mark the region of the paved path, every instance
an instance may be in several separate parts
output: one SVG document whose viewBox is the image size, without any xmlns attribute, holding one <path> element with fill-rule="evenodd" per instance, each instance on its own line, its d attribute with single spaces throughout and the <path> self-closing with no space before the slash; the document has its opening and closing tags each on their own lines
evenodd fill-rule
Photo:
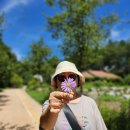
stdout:
<svg viewBox="0 0 130 130">
<path fill-rule="evenodd" d="M 20 89 L 9 89 L 2 92 L 0 92 L 0 130 L 38 130 L 39 116 L 40 118 L 41 112 L 41 105 L 39 104 L 35 101 L 28 95 L 26 94 L 24 90 Z"/>
</svg>

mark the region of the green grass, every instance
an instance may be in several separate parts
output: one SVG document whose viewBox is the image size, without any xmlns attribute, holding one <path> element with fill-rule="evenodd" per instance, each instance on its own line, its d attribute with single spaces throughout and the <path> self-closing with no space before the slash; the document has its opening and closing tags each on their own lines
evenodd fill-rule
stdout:
<svg viewBox="0 0 130 130">
<path fill-rule="evenodd" d="M 94 87 L 93 83 L 89 82 L 87 84 L 86 82 L 83 86 L 83 88 L 90 89 Z"/>
<path fill-rule="evenodd" d="M 41 104 L 43 104 L 44 101 L 48 98 L 49 92 L 48 91 L 44 92 L 46 91 L 42 92 L 44 91 L 38 91 L 30 89 L 27 89 L 26 92 L 34 99 Z"/>
<path fill-rule="evenodd" d="M 121 87 L 130 88 L 130 85 L 122 85 L 118 83 L 110 82 L 111 81 L 107 82 L 106 80 L 101 81 L 97 80 L 98 81 L 93 81 L 89 82 L 91 81 L 87 81 L 85 82 L 87 83 L 83 84 L 83 88 L 89 89 L 94 88 L 107 87 L 114 87 L 112 86 L 116 87 L 115 86 Z"/>
<path fill-rule="evenodd" d="M 121 96 L 114 96 L 106 95 L 102 95 L 98 97 L 98 100 L 101 101 L 122 101 L 123 100 Z"/>
</svg>

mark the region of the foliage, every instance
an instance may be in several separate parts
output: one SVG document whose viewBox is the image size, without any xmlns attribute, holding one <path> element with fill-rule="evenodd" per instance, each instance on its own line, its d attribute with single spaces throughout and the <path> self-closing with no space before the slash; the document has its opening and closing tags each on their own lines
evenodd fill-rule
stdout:
<svg viewBox="0 0 130 130">
<path fill-rule="evenodd" d="M 122 99 L 122 97 L 120 96 L 115 96 L 109 95 L 105 94 L 107 95 L 102 95 L 98 96 L 98 100 L 101 101 L 121 101 Z"/>
<path fill-rule="evenodd" d="M 128 85 L 130 85 L 130 74 L 126 76 L 125 75 L 124 82 Z"/>
<path fill-rule="evenodd" d="M 33 70 L 33 74 L 41 74 L 42 72 L 42 66 L 48 61 L 48 57 L 49 57 L 51 51 L 49 47 L 46 45 L 45 44 L 42 38 L 37 42 L 35 42 L 31 44 L 30 49 L 31 49 L 29 53 L 29 61 L 30 65 L 33 69 L 32 72 Z"/>
<path fill-rule="evenodd" d="M 35 90 L 36 90 L 37 87 L 38 89 L 41 85 L 40 86 L 41 83 L 35 79 L 33 77 L 32 79 L 28 81 L 28 88 Z"/>
<path fill-rule="evenodd" d="M 117 42 L 109 41 L 108 44 L 109 45 L 107 45 L 102 49 L 103 61 L 103 66 L 106 66 L 107 67 L 107 71 L 109 71 L 122 75 L 122 76 L 130 73 L 130 53 L 129 51 L 130 47 L 130 43 L 129 41 L 125 42 L 127 41 L 123 41 Z"/>
<path fill-rule="evenodd" d="M 125 130 L 129 130 L 130 128 L 130 122 L 129 124 L 130 120 L 130 102 L 129 100 L 127 104 L 129 105 L 124 105 L 124 102 L 123 105 L 121 107 L 121 111 L 117 112 L 115 110 L 111 110 L 107 108 L 102 108 L 101 111 L 102 114 L 108 129 L 111 130 L 120 130 L 124 129 Z"/>
<path fill-rule="evenodd" d="M 40 39 L 39 41 L 32 43 L 30 52 L 26 59 L 25 59 L 22 61 L 17 61 L 17 60 L 16 56 L 12 53 L 11 49 L 0 39 L 0 78 L 0 87 L 10 86 L 14 86 L 17 87 L 22 84 L 28 84 L 34 75 L 39 74 L 40 74 L 43 76 L 44 80 L 44 82 L 50 82 L 50 77 L 59 60 L 57 57 L 53 56 L 51 56 L 51 49 L 46 45 L 44 43 L 43 39 Z M 35 84 L 33 87 L 35 86 L 36 88 Z"/>
<path fill-rule="evenodd" d="M 19 75 L 23 78 L 24 82 L 23 80 L 23 84 L 28 84 L 28 81 L 31 80 L 32 76 L 33 78 L 32 69 L 30 65 L 28 60 L 22 60 L 24 61 L 19 61 L 16 63 L 15 63 L 13 72 L 17 73 Z"/>
<path fill-rule="evenodd" d="M 100 64 L 99 60 L 100 60 L 103 59 L 94 53 L 92 53 L 97 51 L 104 38 L 108 35 L 109 27 L 111 27 L 112 26 L 114 22 L 116 22 L 118 18 L 117 15 L 112 14 L 112 15 L 107 16 L 99 17 L 96 15 L 95 11 L 97 7 L 102 6 L 113 1 L 109 0 L 100 1 L 98 0 L 91 1 L 77 0 L 71 0 L 67 1 L 63 0 L 57 1 L 51 0 L 46 0 L 47 4 L 51 6 L 57 5 L 61 10 L 61 13 L 58 13 L 53 16 L 48 18 L 48 28 L 52 33 L 52 37 L 58 39 L 58 38 L 62 39 L 63 43 L 61 46 L 61 48 L 65 57 L 65 59 L 73 61 L 78 66 L 79 70 L 87 69 L 86 68 L 91 64 L 95 62 L 93 60 L 91 63 L 91 59 L 96 55 L 95 61 L 96 63 L 96 61 Z"/>
<path fill-rule="evenodd" d="M 114 130 L 116 129 L 112 129 L 113 122 L 113 118 L 115 118 L 116 117 L 118 113 L 114 110 L 110 110 L 109 108 L 105 107 L 100 110 L 106 125 L 108 129 L 109 130 Z M 114 125 L 116 125 L 115 123 Z"/>
<path fill-rule="evenodd" d="M 11 85 L 11 77 L 13 74 L 14 66 L 17 61 L 17 59 L 15 55 L 16 54 L 13 54 L 10 48 L 6 45 L 5 44 L 2 39 L 3 30 L 4 16 L 5 15 L 0 15 L 0 87 L 3 87 Z"/>
<path fill-rule="evenodd" d="M 0 39 L 2 39 L 3 27 L 4 19 L 4 15 L 0 15 Z"/>
<path fill-rule="evenodd" d="M 55 68 L 59 60 L 57 59 L 59 58 L 50 55 L 51 53 L 51 49 L 45 44 L 43 39 L 41 39 L 37 42 L 32 43 L 31 47 L 30 47 L 31 49 L 29 53 L 29 55 L 26 60 L 27 62 L 25 63 L 29 64 L 26 66 L 29 66 L 29 70 L 32 74 L 33 75 L 39 74 L 42 75 L 44 81 L 46 82 L 50 82 L 50 77 L 53 71 L 54 71 L 54 66 Z"/>
<path fill-rule="evenodd" d="M 38 91 L 31 89 L 27 89 L 27 93 L 33 98 L 41 104 L 43 104 L 43 103 L 47 98 L 48 100 L 49 95 L 49 92 L 45 91 Z"/>
<path fill-rule="evenodd" d="M 4 43 L 1 38 L 0 41 L 0 85 L 1 87 L 8 86 L 10 84 L 10 80 L 12 73 L 12 72 L 14 65 L 17 61 L 16 56 L 12 53 L 10 48 L 6 45 Z"/>
<path fill-rule="evenodd" d="M 23 83 L 23 81 L 22 76 L 21 78 L 18 74 L 14 73 L 13 74 L 11 77 L 11 81 L 10 81 L 12 86 L 15 87 L 20 87 Z"/>
<path fill-rule="evenodd" d="M 85 88 L 98 87 L 96 88 L 109 86 L 110 87 L 118 85 L 118 83 L 114 83 L 114 81 L 113 80 L 109 80 L 109 82 L 107 79 L 101 80 L 98 79 L 96 80 L 87 81 L 84 85 Z"/>
<path fill-rule="evenodd" d="M 93 83 L 92 82 L 88 82 L 84 84 L 83 83 L 83 88 L 90 89 L 94 87 Z"/>
</svg>

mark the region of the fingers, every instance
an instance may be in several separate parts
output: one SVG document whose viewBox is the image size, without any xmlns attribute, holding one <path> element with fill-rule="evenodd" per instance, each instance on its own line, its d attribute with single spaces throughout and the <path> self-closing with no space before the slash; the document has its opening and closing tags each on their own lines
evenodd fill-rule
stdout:
<svg viewBox="0 0 130 130">
<path fill-rule="evenodd" d="M 59 111 L 63 108 L 64 104 L 68 103 L 73 97 L 73 93 L 70 93 L 72 94 L 57 91 L 54 91 L 56 92 L 52 92 L 50 95 L 49 100 L 49 105 L 51 109 L 50 110 L 51 112 L 56 113 L 61 112 Z"/>
<path fill-rule="evenodd" d="M 62 108 L 64 105 L 65 104 L 60 101 L 56 101 L 52 99 L 51 101 L 50 99 L 50 105 L 54 107 L 52 108 Z"/>
<path fill-rule="evenodd" d="M 63 108 L 64 104 L 61 100 L 57 99 L 49 99 L 50 111 L 54 113 L 56 113 L 61 112 L 59 111 Z"/>
<path fill-rule="evenodd" d="M 57 92 L 52 92 L 50 96 L 60 99 L 64 99 L 71 100 L 73 97 L 73 93 L 68 93 L 56 91 Z"/>
</svg>

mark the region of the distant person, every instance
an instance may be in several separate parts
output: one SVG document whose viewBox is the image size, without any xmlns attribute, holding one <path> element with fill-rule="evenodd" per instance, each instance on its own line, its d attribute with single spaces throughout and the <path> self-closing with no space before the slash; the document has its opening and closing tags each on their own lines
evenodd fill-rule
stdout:
<svg viewBox="0 0 130 130">
<path fill-rule="evenodd" d="M 85 81 L 84 77 L 78 70 L 74 64 L 68 61 L 63 61 L 58 64 L 54 74 L 51 79 L 51 85 L 56 88 L 57 88 L 57 91 L 51 92 L 49 98 L 43 105 L 43 112 L 40 118 L 40 130 L 89 130 L 107 130 L 105 124 L 96 104 L 94 100 L 89 97 L 83 95 L 76 92 L 76 88 L 82 85 Z"/>
</svg>

